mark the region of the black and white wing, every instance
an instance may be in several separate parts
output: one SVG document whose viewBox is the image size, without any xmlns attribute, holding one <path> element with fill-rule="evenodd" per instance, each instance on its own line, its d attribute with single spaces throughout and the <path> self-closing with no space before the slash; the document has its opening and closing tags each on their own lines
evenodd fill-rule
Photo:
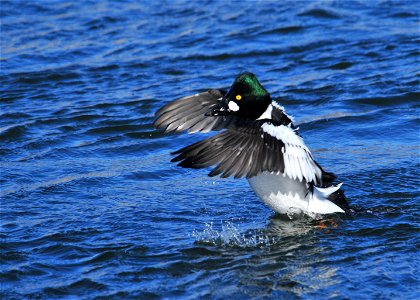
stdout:
<svg viewBox="0 0 420 300">
<path fill-rule="evenodd" d="M 297 179 L 301 182 L 304 178 L 305 182 L 313 182 L 316 184 L 321 184 L 324 171 L 322 169 L 314 160 L 309 150 L 301 137 L 297 134 L 297 130 L 289 126 L 282 125 L 278 126 L 268 123 L 266 123 L 261 126 L 263 132 L 272 136 L 277 140 L 283 142 L 284 146 L 281 151 L 285 166 L 283 174 L 293 179 Z"/>
<path fill-rule="evenodd" d="M 222 100 L 225 92 L 220 90 L 210 90 L 205 92 L 196 94 L 191 96 L 184 97 L 169 103 L 161 108 L 156 113 L 156 118 L 154 124 L 155 128 L 163 129 L 167 132 L 176 131 L 188 131 L 189 133 L 202 132 L 208 132 L 214 130 L 220 130 L 227 127 L 235 122 L 236 118 L 235 116 L 221 116 L 213 117 L 205 116 L 205 113 Z"/>
<path fill-rule="evenodd" d="M 244 176 L 248 178 L 255 176 L 265 171 L 283 174 L 288 177 L 302 181 L 317 183 L 321 181 L 322 171 L 313 159 L 302 138 L 298 136 L 295 130 L 289 126 L 281 125 L 276 126 L 266 121 L 253 121 L 243 125 L 230 128 L 216 135 L 186 147 L 173 153 L 179 155 L 171 161 L 180 161 L 179 165 L 188 168 L 202 168 L 217 165 L 208 175 L 226 177 L 232 176 L 239 178 Z"/>
</svg>

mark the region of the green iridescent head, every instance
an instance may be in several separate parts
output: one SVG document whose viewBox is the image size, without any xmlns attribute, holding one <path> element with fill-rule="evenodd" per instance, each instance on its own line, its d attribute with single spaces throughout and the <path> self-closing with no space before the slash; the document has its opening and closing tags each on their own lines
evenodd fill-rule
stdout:
<svg viewBox="0 0 420 300">
<path fill-rule="evenodd" d="M 269 94 L 265 89 L 260 83 L 257 78 L 253 73 L 244 73 L 237 76 L 232 86 L 230 91 L 232 92 L 236 91 L 249 94 L 250 95 L 257 97 L 261 96 L 265 96 Z"/>
<path fill-rule="evenodd" d="M 248 73 L 243 73 L 236 77 L 236 78 L 230 89 L 224 97 L 221 103 L 215 107 L 209 114 L 210 116 L 231 115 L 236 115 L 254 120 L 260 117 L 271 103 L 271 99 L 270 95 L 264 87 L 260 83 L 254 74 L 247 72 Z"/>
</svg>

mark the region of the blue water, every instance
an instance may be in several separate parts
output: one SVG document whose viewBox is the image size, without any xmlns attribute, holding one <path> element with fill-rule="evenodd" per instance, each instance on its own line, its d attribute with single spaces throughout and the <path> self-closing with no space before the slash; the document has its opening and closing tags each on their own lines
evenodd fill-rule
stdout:
<svg viewBox="0 0 420 300">
<path fill-rule="evenodd" d="M 309 2 L 245 1 L 229 3 L 225 1 L 10 1 L 1 0 L 0 143 L 1 251 L 0 282 L 2 299 L 150 299 L 166 298 L 189 299 L 313 299 L 418 299 L 420 279 L 419 236 L 420 50 L 419 1 L 341 1 Z M 354 211 L 351 216 L 329 216 L 324 221 L 276 215 L 261 202 L 244 180 L 209 178 L 206 170 L 181 169 L 170 163 L 171 152 L 209 135 L 165 134 L 152 128 L 155 111 L 164 104 L 177 98 L 210 88 L 228 88 L 236 74 L 250 70 L 299 123 L 301 133 L 316 159 L 325 169 L 338 175 Z"/>
</svg>

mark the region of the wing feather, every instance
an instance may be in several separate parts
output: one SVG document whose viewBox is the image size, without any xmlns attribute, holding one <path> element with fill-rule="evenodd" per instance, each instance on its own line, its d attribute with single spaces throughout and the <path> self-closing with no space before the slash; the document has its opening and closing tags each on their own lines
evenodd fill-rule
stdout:
<svg viewBox="0 0 420 300">
<path fill-rule="evenodd" d="M 295 180 L 318 183 L 322 181 L 322 170 L 313 159 L 310 152 L 295 129 L 285 125 L 275 125 L 266 120 L 262 121 L 250 121 L 230 128 L 204 140 L 183 148 L 173 153 L 177 155 L 172 161 L 179 162 L 180 166 L 188 168 L 204 168 L 216 165 L 209 175 L 225 177 L 234 176 L 235 178 L 255 176 L 264 171 L 281 173 Z M 195 116 L 193 119 L 177 127 L 182 130 L 187 128 L 192 129 L 196 124 L 203 124 L 199 116 Z M 213 120 L 205 126 L 215 128 L 221 124 Z M 201 125 L 194 130 L 204 130 Z M 171 129 L 175 127 L 167 126 Z"/>
<path fill-rule="evenodd" d="M 179 154 L 171 161 L 180 161 L 179 165 L 183 167 L 196 168 L 203 168 L 215 165 L 215 168 L 210 172 L 209 176 L 218 176 L 225 177 L 234 176 L 234 178 L 255 176 L 264 171 L 282 173 L 291 178 L 309 182 L 317 180 L 320 171 L 302 140 L 292 128 L 282 125 L 276 126 L 266 121 L 262 122 L 254 121 L 237 127 L 233 127 L 218 134 L 174 152 L 174 154 Z M 286 127 L 292 132 L 286 131 L 290 136 L 284 135 L 282 140 L 276 130 L 280 127 Z M 285 129 L 281 128 L 280 132 Z"/>
<path fill-rule="evenodd" d="M 176 131 L 174 132 L 187 131 L 190 133 L 201 132 L 208 132 L 212 130 L 220 130 L 228 127 L 237 122 L 237 116 L 219 116 L 211 117 L 205 116 L 205 113 L 218 103 L 222 99 L 225 92 L 221 90 L 209 90 L 209 91 L 181 98 L 167 104 L 158 110 L 155 115 L 154 125 L 156 128 L 163 129 L 167 132 Z"/>
<path fill-rule="evenodd" d="M 311 182 L 318 183 L 322 182 L 322 170 L 313 159 L 311 153 L 304 143 L 302 138 L 297 134 L 297 130 L 289 126 L 282 125 L 276 126 L 270 123 L 266 123 L 262 125 L 262 129 L 265 133 L 269 134 L 279 140 L 285 142 L 285 147 L 282 152 L 285 163 L 285 167 L 284 174 L 293 179 L 305 180 L 307 182 Z"/>
</svg>

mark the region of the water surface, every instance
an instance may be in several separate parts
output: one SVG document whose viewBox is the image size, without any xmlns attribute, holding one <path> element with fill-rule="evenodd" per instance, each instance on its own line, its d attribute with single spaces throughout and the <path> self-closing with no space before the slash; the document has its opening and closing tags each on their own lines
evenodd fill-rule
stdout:
<svg viewBox="0 0 420 300">
<path fill-rule="evenodd" d="M 89 1 L 1 1 L 0 137 L 1 259 L 0 274 L 2 299 L 40 298 L 129 299 L 169 298 L 192 299 L 342 298 L 415 299 L 419 294 L 419 74 L 419 10 L 417 1 L 240 2 L 210 1 L 121 2 Z M 210 88 L 228 88 L 236 74 L 245 71 L 254 72 L 272 95 L 300 124 L 301 133 L 316 159 L 326 170 L 335 172 L 344 183 L 343 188 L 355 211 L 351 216 L 331 216 L 322 221 L 276 215 L 261 202 L 244 180 L 209 178 L 206 170 L 181 169 L 170 163 L 170 152 L 209 135 L 164 134 L 152 128 L 154 113 L 161 105 L 180 97 Z"/>
</svg>

